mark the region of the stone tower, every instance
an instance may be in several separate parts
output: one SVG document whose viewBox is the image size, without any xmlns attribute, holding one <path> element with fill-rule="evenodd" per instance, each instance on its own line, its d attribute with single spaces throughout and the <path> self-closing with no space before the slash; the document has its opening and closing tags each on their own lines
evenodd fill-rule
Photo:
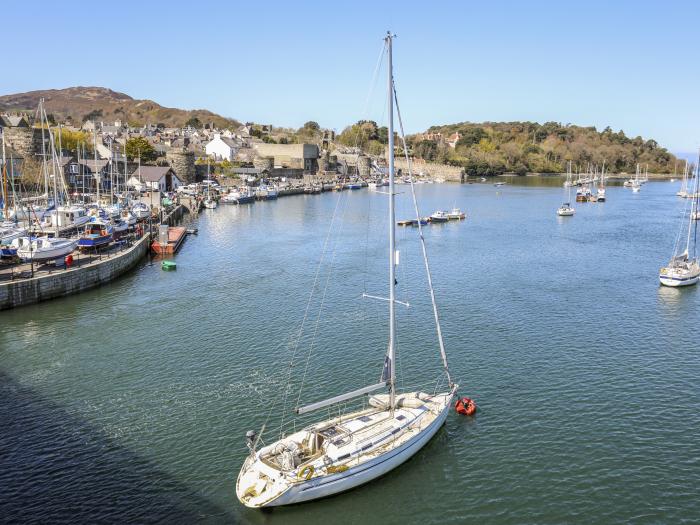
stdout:
<svg viewBox="0 0 700 525">
<path fill-rule="evenodd" d="M 42 132 L 40 128 L 30 127 L 4 127 L 3 132 L 7 144 L 24 158 L 28 159 L 42 153 Z M 49 130 L 44 131 L 47 142 Z"/>
<path fill-rule="evenodd" d="M 166 153 L 166 159 L 178 178 L 184 183 L 190 183 L 195 181 L 196 172 L 195 169 L 195 157 L 194 152 L 189 151 L 184 148 L 174 148 Z"/>
</svg>

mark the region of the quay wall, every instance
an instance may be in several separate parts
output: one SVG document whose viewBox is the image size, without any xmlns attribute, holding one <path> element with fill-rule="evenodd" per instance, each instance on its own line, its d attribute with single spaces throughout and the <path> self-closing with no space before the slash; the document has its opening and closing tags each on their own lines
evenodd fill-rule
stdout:
<svg viewBox="0 0 700 525">
<path fill-rule="evenodd" d="M 6 283 L 0 284 L 0 310 L 8 309 L 32 304 L 60 297 L 82 292 L 109 282 L 133 268 L 144 256 L 148 251 L 150 244 L 148 235 L 143 235 L 134 245 L 120 253 L 107 259 L 95 262 L 88 265 L 27 279 L 20 279 Z"/>
</svg>

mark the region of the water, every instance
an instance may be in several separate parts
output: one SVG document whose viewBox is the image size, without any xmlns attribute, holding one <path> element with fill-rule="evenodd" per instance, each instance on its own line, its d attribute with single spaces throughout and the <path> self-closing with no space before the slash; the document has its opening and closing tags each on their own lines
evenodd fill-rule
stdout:
<svg viewBox="0 0 700 525">
<path fill-rule="evenodd" d="M 285 403 L 292 407 L 313 340 L 301 404 L 377 381 L 386 344 L 385 303 L 359 298 L 362 293 L 385 294 L 385 196 L 361 191 L 283 198 L 278 201 L 206 211 L 198 218 L 199 236 L 189 237 L 177 257 L 177 272 L 162 272 L 158 264 L 145 265 L 110 285 L 80 295 L 0 314 L 0 517 L 39 522 L 127 522 L 295 524 L 332 523 L 687 523 L 700 521 L 700 360 L 696 334 L 700 321 L 700 290 L 659 288 L 656 271 L 671 255 L 682 203 L 675 195 L 677 184 L 651 182 L 638 195 L 620 187 L 608 188 L 608 202 L 577 204 L 574 218 L 557 218 L 554 212 L 564 199 L 561 186 L 424 185 L 417 188 L 424 211 L 461 205 L 468 220 L 425 228 L 450 364 L 462 393 L 474 396 L 480 408 L 475 418 L 452 415 L 433 441 L 410 461 L 376 482 L 322 501 L 264 512 L 242 508 L 234 496 L 235 479 L 245 455 L 244 431 L 261 426 L 270 411 L 269 428 L 279 426 L 289 363 L 315 275 L 317 280 L 291 378 L 295 387 Z M 412 305 L 398 310 L 400 383 L 434 385 L 440 367 L 414 228 L 398 229 L 400 257 L 398 296 Z M 398 218 L 409 217 L 406 185 L 400 187 Z M 325 243 L 326 255 L 317 276 L 315 272 Z M 325 242 L 334 211 L 333 235 Z"/>
</svg>

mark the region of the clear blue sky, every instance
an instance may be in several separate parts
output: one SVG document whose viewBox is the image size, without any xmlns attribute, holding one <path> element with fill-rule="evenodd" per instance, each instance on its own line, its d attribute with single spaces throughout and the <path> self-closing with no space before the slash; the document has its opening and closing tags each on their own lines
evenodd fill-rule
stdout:
<svg viewBox="0 0 700 525">
<path fill-rule="evenodd" d="M 424 130 L 428 125 L 461 121 L 508 120 L 555 121 L 624 130 L 630 136 L 652 137 L 674 152 L 693 152 L 700 144 L 699 74 L 697 25 L 700 21 L 700 2 L 603 1 L 567 2 L 334 2 L 154 2 L 44 2 L 37 4 L 12 0 L 3 7 L 3 72 L 0 76 L 0 94 L 79 85 L 103 86 L 173 107 L 209 109 L 237 119 L 298 127 L 308 119 L 338 130 L 364 116 L 381 120 L 381 112 L 362 113 L 384 32 L 389 28 L 398 35 L 395 50 L 396 78 L 408 133 Z"/>
</svg>

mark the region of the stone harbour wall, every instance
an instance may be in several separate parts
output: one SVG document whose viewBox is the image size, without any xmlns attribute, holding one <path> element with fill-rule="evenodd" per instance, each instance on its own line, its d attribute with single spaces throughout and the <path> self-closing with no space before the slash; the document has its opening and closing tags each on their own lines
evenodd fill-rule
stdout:
<svg viewBox="0 0 700 525">
<path fill-rule="evenodd" d="M 146 254 L 150 246 L 149 236 L 145 235 L 131 247 L 108 259 L 97 261 L 88 265 L 27 279 L 23 279 L 0 284 L 0 310 L 8 309 L 40 302 L 85 291 L 109 282 L 133 268 Z"/>
</svg>

